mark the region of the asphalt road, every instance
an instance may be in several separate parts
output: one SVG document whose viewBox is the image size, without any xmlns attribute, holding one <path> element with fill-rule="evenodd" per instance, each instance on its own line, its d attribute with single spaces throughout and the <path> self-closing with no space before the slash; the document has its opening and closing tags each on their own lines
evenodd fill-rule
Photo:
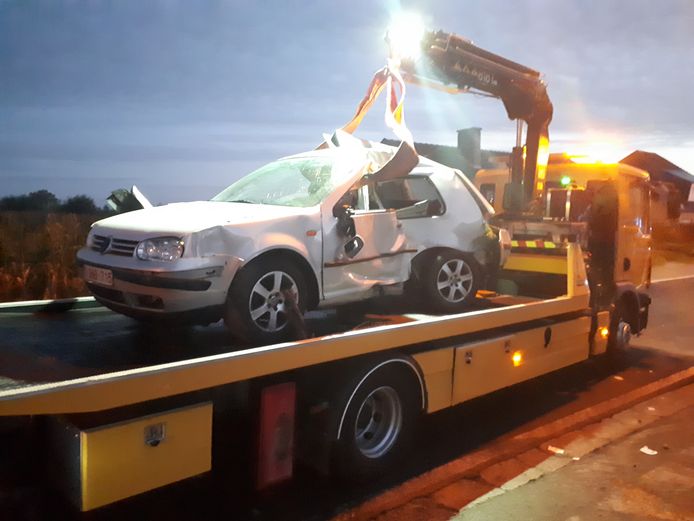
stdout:
<svg viewBox="0 0 694 521">
<path fill-rule="evenodd" d="M 661 378 L 694 364 L 694 324 L 687 296 L 694 292 L 694 278 L 655 283 L 652 287 L 653 304 L 648 332 L 633 341 L 634 347 L 623 370 L 615 372 L 598 358 L 481 398 L 426 418 L 419 432 L 418 449 L 389 476 L 358 487 L 325 479 L 299 467 L 294 481 L 261 496 L 238 495 L 235 485 L 210 476 L 191 480 L 105 508 L 90 515 L 93 519 L 154 518 L 174 520 L 206 518 L 213 519 L 284 520 L 325 519 L 403 481 L 469 452 L 498 437 L 525 430 L 571 413 Z M 78 314 L 48 315 L 29 319 L 8 315 L 0 316 L 0 366 L 6 387 L 49 380 L 68 374 L 75 377 L 156 362 L 179 359 L 194 347 L 201 356 L 229 349 L 228 336 L 223 327 L 198 328 L 182 330 L 140 328 L 134 321 L 95 308 Z M 20 337 L 37 339 L 19 347 L 13 341 Z"/>
</svg>

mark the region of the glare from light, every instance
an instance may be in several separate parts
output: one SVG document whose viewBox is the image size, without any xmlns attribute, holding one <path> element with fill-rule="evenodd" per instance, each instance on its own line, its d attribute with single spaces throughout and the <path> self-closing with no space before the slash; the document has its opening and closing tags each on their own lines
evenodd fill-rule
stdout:
<svg viewBox="0 0 694 521">
<path fill-rule="evenodd" d="M 616 161 L 610 159 L 606 160 L 605 158 L 597 156 L 593 154 L 569 154 L 569 158 L 573 163 L 580 164 L 610 164 L 616 162 Z"/>
<path fill-rule="evenodd" d="M 569 176 L 563 176 L 560 181 L 561 185 L 565 187 L 569 185 L 571 182 L 571 177 Z"/>
<path fill-rule="evenodd" d="M 599 135 L 593 139 L 571 145 L 566 149 L 566 154 L 572 162 L 579 164 L 613 164 L 626 155 L 623 144 L 616 136 L 606 135 Z"/>
<path fill-rule="evenodd" d="M 609 329 L 606 327 L 601 327 L 600 330 L 600 336 L 604 339 L 606 339 L 609 335 Z"/>
<path fill-rule="evenodd" d="M 389 44 L 392 57 L 397 58 L 403 58 L 415 60 L 421 55 L 421 44 L 425 31 L 425 27 L 420 17 L 416 13 L 402 12 L 393 18 L 387 31 L 386 38 Z"/>
</svg>

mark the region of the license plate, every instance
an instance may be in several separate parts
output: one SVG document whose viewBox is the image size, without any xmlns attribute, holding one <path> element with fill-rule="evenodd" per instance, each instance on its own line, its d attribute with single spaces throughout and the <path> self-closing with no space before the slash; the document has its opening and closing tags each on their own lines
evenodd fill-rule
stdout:
<svg viewBox="0 0 694 521">
<path fill-rule="evenodd" d="M 91 266 L 85 266 L 85 277 L 87 281 L 102 285 L 111 286 L 113 285 L 113 278 L 112 271 L 108 269 L 99 268 Z"/>
</svg>

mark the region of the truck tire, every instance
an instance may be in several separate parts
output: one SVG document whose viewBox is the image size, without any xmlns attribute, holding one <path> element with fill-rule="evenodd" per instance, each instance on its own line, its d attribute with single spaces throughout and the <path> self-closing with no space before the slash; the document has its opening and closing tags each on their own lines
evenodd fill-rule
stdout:
<svg viewBox="0 0 694 521">
<path fill-rule="evenodd" d="M 607 350 L 606 354 L 610 365 L 617 369 L 624 367 L 626 363 L 626 354 L 629 348 L 632 332 L 627 305 L 624 299 L 620 299 L 615 305 L 610 317 L 610 323 Z"/>
<path fill-rule="evenodd" d="M 273 344 L 291 339 L 297 335 L 297 331 L 303 323 L 303 314 L 306 308 L 307 294 L 306 283 L 302 271 L 291 262 L 276 256 L 254 260 L 239 272 L 232 282 L 225 307 L 224 320 L 233 335 L 245 341 L 261 344 Z"/>
<path fill-rule="evenodd" d="M 474 300 L 481 281 L 481 268 L 475 259 L 469 254 L 453 251 L 445 251 L 437 254 L 431 258 L 431 262 L 425 270 L 420 280 L 423 295 L 432 308 L 436 311 L 448 314 L 462 311 Z"/>
<path fill-rule="evenodd" d="M 352 391 L 343 403 L 338 420 L 338 436 L 333 453 L 333 471 L 337 476 L 350 481 L 362 481 L 382 475 L 405 455 L 413 440 L 417 422 L 421 408 L 421 387 L 411 368 L 402 363 L 387 363 L 377 367 L 360 380 L 354 387 L 348 387 Z"/>
</svg>

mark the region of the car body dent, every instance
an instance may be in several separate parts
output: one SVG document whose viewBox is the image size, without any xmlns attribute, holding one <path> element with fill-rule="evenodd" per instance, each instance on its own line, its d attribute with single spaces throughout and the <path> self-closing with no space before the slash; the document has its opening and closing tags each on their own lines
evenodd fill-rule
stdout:
<svg viewBox="0 0 694 521">
<path fill-rule="evenodd" d="M 455 171 L 432 162 L 422 160 L 414 173 L 421 175 L 428 175 L 438 190 L 446 204 L 446 211 L 442 215 L 430 217 L 407 219 L 402 220 L 402 227 L 410 242 L 417 245 L 418 252 L 426 249 L 443 247 L 470 253 L 474 253 L 477 248 L 476 239 L 486 233 L 486 222 L 467 185 L 463 183 Z"/>
<path fill-rule="evenodd" d="M 318 281 L 320 279 L 322 254 L 321 249 L 322 238 L 320 232 L 320 223 L 316 224 L 311 220 L 302 225 L 297 225 L 298 233 L 291 233 L 287 230 L 282 230 L 269 231 L 257 239 L 254 253 L 249 255 L 244 265 L 248 264 L 268 253 L 284 251 L 288 250 L 301 256 L 311 268 L 313 277 Z M 316 234 L 312 235 L 314 230 Z"/>
<path fill-rule="evenodd" d="M 377 285 L 390 285 L 404 282 L 408 278 L 411 255 L 417 250 L 410 247 L 406 236 L 399 225 L 394 210 L 373 212 L 357 212 L 352 217 L 355 224 L 356 234 L 364 239 L 364 246 L 352 259 L 345 254 L 344 245 L 347 238 L 336 232 L 337 220 L 332 214 L 323 214 L 325 234 L 324 245 L 323 288 L 325 299 L 335 303 L 339 303 L 349 300 L 352 295 L 365 292 Z"/>
</svg>

